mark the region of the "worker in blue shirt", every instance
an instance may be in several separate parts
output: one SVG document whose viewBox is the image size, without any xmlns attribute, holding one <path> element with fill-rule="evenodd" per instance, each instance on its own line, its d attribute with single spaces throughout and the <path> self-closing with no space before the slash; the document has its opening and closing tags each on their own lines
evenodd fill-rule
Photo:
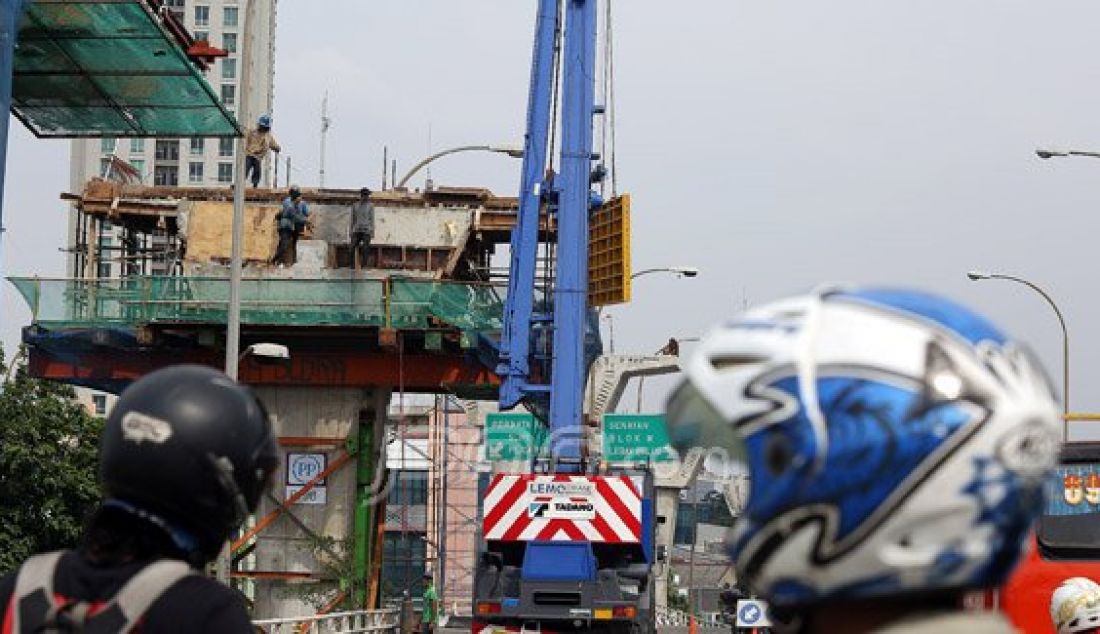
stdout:
<svg viewBox="0 0 1100 634">
<path fill-rule="evenodd" d="M 279 239 L 273 262 L 281 266 L 291 266 L 296 262 L 297 243 L 308 222 L 309 211 L 308 204 L 302 199 L 301 190 L 295 185 L 290 187 L 288 196 L 283 200 L 281 209 L 276 217 Z"/>
</svg>

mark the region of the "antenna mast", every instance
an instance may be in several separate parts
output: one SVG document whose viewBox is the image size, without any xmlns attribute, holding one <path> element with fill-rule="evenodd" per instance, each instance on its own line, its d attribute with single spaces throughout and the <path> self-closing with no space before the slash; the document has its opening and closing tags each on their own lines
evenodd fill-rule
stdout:
<svg viewBox="0 0 1100 634">
<path fill-rule="evenodd" d="M 323 96 L 321 115 L 320 155 L 319 170 L 319 188 L 324 188 L 325 184 L 325 169 L 326 147 L 327 133 L 331 123 L 331 120 L 328 115 L 328 92 L 326 91 Z"/>
</svg>

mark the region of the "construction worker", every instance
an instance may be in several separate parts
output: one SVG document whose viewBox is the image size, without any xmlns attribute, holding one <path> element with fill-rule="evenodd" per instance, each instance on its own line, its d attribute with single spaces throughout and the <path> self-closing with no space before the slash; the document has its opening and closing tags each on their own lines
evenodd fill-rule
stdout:
<svg viewBox="0 0 1100 634">
<path fill-rule="evenodd" d="M 14 573 L 0 579 L 0 633 L 53 632 L 240 633 L 253 631 L 241 595 L 202 574 L 203 567 L 215 558 L 226 540 L 254 510 L 277 464 L 276 445 L 266 412 L 252 392 L 214 369 L 183 365 L 158 370 L 133 383 L 121 396 L 107 420 L 100 440 L 98 478 L 106 498 L 90 516 L 78 548 L 31 557 Z"/>
<path fill-rule="evenodd" d="M 360 198 L 352 207 L 350 217 L 349 240 L 355 260 L 354 268 L 366 267 L 369 248 L 374 232 L 374 209 L 370 200 L 371 190 L 364 186 L 360 191 Z"/>
<path fill-rule="evenodd" d="M 1014 567 L 1043 501 L 1043 488 L 1060 446 L 1060 411 L 1045 373 L 1028 351 L 981 316 L 949 300 L 912 290 L 836 289 L 766 305 L 720 325 L 705 338 L 684 368 L 686 378 L 669 398 L 667 415 L 671 439 L 675 447 L 708 446 L 708 470 L 749 474 L 751 494 L 727 541 L 740 580 L 768 601 L 786 630 L 814 633 L 998 634 L 1016 631 L 999 612 L 960 612 L 963 592 L 1000 585 Z"/>
<path fill-rule="evenodd" d="M 245 147 L 245 164 L 246 178 L 251 180 L 252 187 L 258 187 L 261 176 L 263 162 L 271 150 L 277 153 L 282 150 L 271 132 L 272 119 L 269 114 L 264 114 L 257 118 L 257 127 L 247 133 Z"/>
<path fill-rule="evenodd" d="M 279 241 L 272 261 L 280 266 L 292 266 L 296 260 L 297 242 L 308 221 L 309 210 L 308 205 L 302 198 L 301 190 L 297 185 L 293 185 L 289 188 L 288 195 L 282 202 L 281 208 L 276 217 Z"/>
<path fill-rule="evenodd" d="M 1050 611 L 1052 622 L 1058 634 L 1100 634 L 1100 586 L 1093 580 L 1082 577 L 1067 578 L 1054 592 L 1051 598 Z"/>
<path fill-rule="evenodd" d="M 431 571 L 426 570 L 423 576 L 423 583 L 424 587 L 423 596 L 423 612 L 421 622 L 421 634 L 433 634 L 439 621 L 438 598 L 434 585 L 434 580 Z"/>
</svg>

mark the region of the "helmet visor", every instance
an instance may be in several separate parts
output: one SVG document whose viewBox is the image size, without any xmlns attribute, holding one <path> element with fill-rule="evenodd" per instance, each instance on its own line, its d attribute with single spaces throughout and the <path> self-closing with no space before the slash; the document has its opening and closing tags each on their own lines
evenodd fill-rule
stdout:
<svg viewBox="0 0 1100 634">
<path fill-rule="evenodd" d="M 706 465 L 709 471 L 716 472 L 720 469 L 728 470 L 736 464 L 744 464 L 747 456 L 744 442 L 731 421 L 722 416 L 704 397 L 690 381 L 684 380 L 667 401 L 666 413 L 670 442 L 681 456 L 694 447 L 703 448 L 707 453 Z"/>
</svg>

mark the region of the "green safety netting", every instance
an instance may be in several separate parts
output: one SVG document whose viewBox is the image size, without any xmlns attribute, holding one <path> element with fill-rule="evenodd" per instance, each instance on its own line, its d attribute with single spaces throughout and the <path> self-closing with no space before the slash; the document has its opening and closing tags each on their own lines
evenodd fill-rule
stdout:
<svg viewBox="0 0 1100 634">
<path fill-rule="evenodd" d="M 19 30 L 14 63 L 12 112 L 38 137 L 129 136 L 237 136 L 241 131 L 236 121 L 144 0 L 38 0 L 28 3 Z"/>
<path fill-rule="evenodd" d="M 391 283 L 391 312 L 395 320 L 416 319 L 421 315 L 428 314 L 461 330 L 500 330 L 502 325 L 503 306 L 502 297 L 505 289 L 487 285 L 395 279 Z"/>
<path fill-rule="evenodd" d="M 416 329 L 448 326 L 465 331 L 495 331 L 501 328 L 503 288 L 480 284 L 395 278 L 389 280 L 243 279 L 241 290 L 241 320 L 244 324 L 306 326 L 316 325 L 375 326 Z M 129 327 L 152 323 L 180 323 L 205 324 L 226 322 L 230 282 L 225 278 L 144 276 L 119 279 L 91 280 L 42 279 L 31 277 L 9 277 L 31 309 L 34 323 L 50 328 L 83 327 Z"/>
</svg>

